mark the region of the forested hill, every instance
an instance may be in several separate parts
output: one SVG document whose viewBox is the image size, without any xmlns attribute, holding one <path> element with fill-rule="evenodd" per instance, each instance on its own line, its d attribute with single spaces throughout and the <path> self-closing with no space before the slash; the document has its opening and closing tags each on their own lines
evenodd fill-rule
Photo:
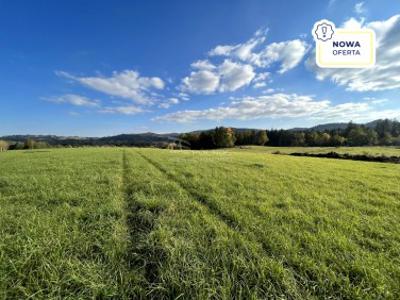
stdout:
<svg viewBox="0 0 400 300">
<path fill-rule="evenodd" d="M 78 137 L 74 136 L 70 137 L 65 136 L 45 135 L 16 135 L 4 136 L 0 138 L 10 143 L 19 144 L 17 143 L 23 144 L 27 142 L 25 141 L 31 140 L 37 143 L 47 144 L 51 146 L 113 146 L 151 146 L 149 145 L 157 146 L 161 146 L 167 143 L 175 142 L 179 134 L 166 134 L 144 133 L 138 134 L 126 134 L 104 137 Z"/>
<path fill-rule="evenodd" d="M 196 149 L 203 149 L 235 145 L 256 144 L 264 144 L 272 146 L 323 146 L 352 145 L 397 145 L 400 141 L 400 123 L 392 120 L 376 120 L 365 124 L 345 123 L 332 123 L 319 125 L 308 128 L 295 128 L 286 130 L 268 129 L 229 128 L 226 132 L 214 129 L 194 131 L 187 133 L 179 133 L 161 134 L 151 133 L 125 134 L 103 137 L 89 137 L 42 135 L 13 135 L 0 137 L 2 141 L 8 143 L 10 149 L 37 148 L 73 146 L 71 147 L 88 146 L 146 146 L 165 147 L 171 144 L 175 144 Z M 218 141 L 218 137 L 226 142 Z"/>
<path fill-rule="evenodd" d="M 317 125 L 309 128 L 294 128 L 288 130 L 290 131 L 314 131 L 319 132 L 333 130 L 345 130 L 348 125 L 348 123 L 342 122 L 340 123 L 330 123 Z M 377 123 L 384 120 L 376 120 L 363 124 L 358 124 L 364 126 L 367 128 L 375 128 Z"/>
</svg>

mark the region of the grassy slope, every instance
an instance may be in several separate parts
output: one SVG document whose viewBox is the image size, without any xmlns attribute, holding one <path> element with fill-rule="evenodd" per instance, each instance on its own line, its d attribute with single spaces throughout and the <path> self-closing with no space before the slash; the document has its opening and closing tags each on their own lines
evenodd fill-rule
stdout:
<svg viewBox="0 0 400 300">
<path fill-rule="evenodd" d="M 172 151 L 145 149 L 73 149 L 33 153 L 15 152 L 0 155 L 0 298 L 23 298 L 33 295 L 43 298 L 59 297 L 82 298 L 100 297 L 137 298 L 152 297 L 163 298 L 182 297 L 187 299 L 226 298 L 350 298 L 370 299 L 399 297 L 400 217 L 400 169 L 398 165 L 270 155 L 243 152 L 213 151 Z"/>
</svg>

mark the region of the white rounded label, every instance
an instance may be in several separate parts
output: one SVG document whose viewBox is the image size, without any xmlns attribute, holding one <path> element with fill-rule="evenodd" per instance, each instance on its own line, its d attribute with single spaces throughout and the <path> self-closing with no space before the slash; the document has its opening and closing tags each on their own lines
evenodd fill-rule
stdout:
<svg viewBox="0 0 400 300">
<path fill-rule="evenodd" d="M 316 45 L 316 62 L 319 67 L 324 68 L 361 68 L 370 67 L 375 64 L 375 34 L 373 30 L 364 28 L 358 29 L 352 29 L 336 28 L 335 24 L 327 20 L 320 20 L 314 24 L 312 32 Z"/>
</svg>

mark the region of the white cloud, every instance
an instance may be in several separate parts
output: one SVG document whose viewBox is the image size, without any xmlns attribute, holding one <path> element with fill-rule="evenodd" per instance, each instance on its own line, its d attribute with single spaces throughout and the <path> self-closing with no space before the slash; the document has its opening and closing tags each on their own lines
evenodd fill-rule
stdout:
<svg viewBox="0 0 400 300">
<path fill-rule="evenodd" d="M 42 98 L 45 100 L 53 103 L 62 104 L 70 104 L 75 106 L 96 107 L 100 106 L 100 101 L 97 100 L 93 100 L 86 97 L 74 94 L 67 94 L 62 96 L 47 98 Z"/>
<path fill-rule="evenodd" d="M 215 49 L 210 50 L 208 54 L 211 56 L 229 56 L 232 52 L 233 48 L 234 50 L 236 46 L 228 45 L 219 45 L 214 48 Z"/>
<path fill-rule="evenodd" d="M 225 60 L 222 64 L 213 68 L 202 69 L 191 72 L 190 76 L 186 77 L 182 80 L 182 90 L 197 94 L 211 94 L 215 92 L 221 92 L 234 91 L 249 84 L 255 76 L 255 73 L 251 65 L 233 62 L 230 60 Z M 200 64 L 196 64 L 196 68 L 198 68 Z"/>
<path fill-rule="evenodd" d="M 179 92 L 177 95 L 178 97 L 184 101 L 186 101 L 190 100 L 190 98 L 188 94 L 183 92 Z"/>
<path fill-rule="evenodd" d="M 188 110 L 175 112 L 158 117 L 154 120 L 185 123 L 200 120 L 222 120 L 227 119 L 244 120 L 264 118 L 302 118 L 306 117 L 311 119 L 327 121 L 341 121 L 358 120 L 371 118 L 372 119 L 383 115 L 382 112 L 376 112 L 373 105 L 363 102 L 351 102 L 335 105 L 328 100 L 320 100 L 316 99 L 312 96 L 292 94 L 277 93 L 277 94 L 259 96 L 257 97 L 247 97 L 233 101 L 228 105 L 202 110 Z M 385 111 L 388 117 L 393 117 L 396 112 L 392 112 L 389 114 Z M 400 111 L 397 111 L 397 117 L 400 116 Z"/>
<path fill-rule="evenodd" d="M 204 70 L 214 70 L 216 68 L 210 61 L 206 60 L 199 60 L 191 64 L 191 67 L 195 69 Z"/>
<path fill-rule="evenodd" d="M 257 89 L 261 88 L 266 87 L 267 83 L 265 82 L 257 82 L 252 86 Z"/>
<path fill-rule="evenodd" d="M 162 79 L 155 77 L 141 77 L 138 72 L 130 70 L 126 70 L 121 72 L 113 72 L 111 77 L 82 77 L 74 76 L 66 72 L 60 71 L 56 72 L 57 76 L 62 76 L 78 82 L 83 85 L 103 93 L 113 96 L 129 99 L 139 104 L 151 104 L 155 101 L 152 98 L 151 92 L 155 90 L 159 90 L 163 89 L 165 85 Z"/>
<path fill-rule="evenodd" d="M 276 90 L 272 88 L 268 88 L 268 89 L 263 91 L 264 94 L 270 94 L 276 92 Z"/>
<path fill-rule="evenodd" d="M 268 72 L 264 72 L 262 73 L 258 73 L 254 79 L 254 82 L 258 82 L 267 80 L 270 76 L 270 73 Z"/>
<path fill-rule="evenodd" d="M 257 88 L 266 87 L 266 82 L 261 82 L 271 75 L 264 70 L 269 67 L 274 63 L 279 64 L 279 73 L 284 73 L 298 65 L 301 61 L 309 49 L 309 45 L 305 41 L 298 39 L 276 43 L 266 44 L 266 38 L 267 30 L 258 30 L 251 39 L 243 43 L 232 45 L 219 45 L 208 52 L 208 59 L 195 61 L 191 66 L 193 70 L 188 77 L 183 78 L 181 86 L 181 90 L 186 92 L 198 94 L 212 94 L 218 92 L 232 92 L 249 85 L 254 80 L 253 87 Z M 225 57 L 226 59 L 221 63 L 214 63 L 212 60 L 216 57 Z M 264 71 L 260 72 L 261 67 Z"/>
<path fill-rule="evenodd" d="M 376 105 L 380 104 L 379 105 L 389 102 L 389 99 L 383 98 L 368 97 L 364 97 L 363 100 L 364 100 L 371 103 L 372 104 Z"/>
<path fill-rule="evenodd" d="M 319 68 L 315 63 L 315 53 L 307 60 L 307 64 L 310 69 L 314 71 L 318 80 L 322 80 L 329 79 L 339 86 L 344 86 L 347 90 L 360 92 L 371 91 L 380 91 L 400 88 L 400 15 L 396 15 L 386 20 L 372 22 L 365 24 L 361 21 L 351 19 L 345 23 L 345 26 L 353 28 L 363 27 L 373 29 L 376 35 L 376 65 L 370 68 L 358 69 L 339 69 Z"/>
<path fill-rule="evenodd" d="M 178 104 L 179 103 L 179 99 L 175 98 L 170 98 L 169 101 L 171 104 Z"/>
<path fill-rule="evenodd" d="M 309 49 L 309 45 L 304 41 L 299 39 L 269 44 L 265 44 L 266 38 L 266 32 L 261 31 L 259 30 L 251 39 L 244 43 L 233 45 L 220 45 L 209 51 L 209 56 L 223 56 L 231 58 L 229 59 L 239 60 L 257 67 L 261 67 L 265 68 L 276 62 L 282 63 L 281 64 L 279 73 L 283 73 L 297 66 L 303 58 Z"/>
<path fill-rule="evenodd" d="M 264 64 L 268 65 L 275 62 L 281 62 L 281 65 L 279 71 L 282 74 L 295 67 L 300 63 L 304 56 L 307 52 L 309 48 L 308 44 L 304 41 L 297 39 L 296 40 L 286 41 L 285 42 L 273 43 L 267 46 L 261 54 L 261 58 Z"/>
<path fill-rule="evenodd" d="M 45 100 L 53 103 L 60 104 L 67 103 L 65 104 L 70 104 L 75 106 L 79 106 L 92 108 L 96 111 L 100 113 L 116 114 L 133 115 L 140 113 L 145 111 L 141 108 L 136 106 L 131 105 L 125 106 L 107 106 L 103 107 L 100 102 L 100 101 L 87 98 L 79 95 L 70 94 L 49 98 L 42 98 Z M 70 116 L 76 116 L 80 114 L 76 112 L 69 112 Z"/>
<path fill-rule="evenodd" d="M 364 24 L 365 20 L 366 19 L 362 18 L 359 20 L 355 18 L 352 17 L 347 20 L 342 24 L 341 28 L 348 29 L 350 29 L 357 30 L 362 28 Z"/>
<path fill-rule="evenodd" d="M 257 88 L 262 88 L 267 86 L 267 80 L 269 79 L 270 75 L 270 73 L 268 72 L 264 72 L 262 73 L 258 73 L 255 77 L 253 81 L 254 82 L 253 87 L 254 88 L 259 89 Z"/>
<path fill-rule="evenodd" d="M 162 108 L 167 109 L 173 105 L 175 105 L 180 103 L 179 99 L 175 98 L 169 98 L 168 100 L 163 102 L 159 104 L 159 107 Z"/>
<path fill-rule="evenodd" d="M 354 8 L 354 12 L 358 14 L 364 14 L 366 12 L 366 8 L 364 6 L 365 3 L 363 2 L 359 2 L 355 4 Z"/>
<path fill-rule="evenodd" d="M 218 75 L 211 71 L 207 70 L 201 70 L 199 71 L 191 72 L 190 76 L 183 79 L 183 90 L 193 93 L 200 94 L 210 94 L 216 91 L 219 85 L 219 81 L 220 79 Z"/>
<path fill-rule="evenodd" d="M 86 107 L 94 109 L 97 112 L 101 113 L 118 114 L 132 115 L 146 111 L 141 108 L 136 106 L 131 105 L 123 106 L 125 105 L 109 106 L 102 106 L 100 101 L 87 98 L 79 95 L 69 94 L 60 96 L 49 98 L 42 98 L 45 100 L 54 103 L 61 104 L 65 103 L 66 104 L 70 104 L 76 106 Z M 80 114 L 76 112 L 71 112 L 68 114 L 76 116 Z"/>
<path fill-rule="evenodd" d="M 267 31 L 258 30 L 251 39 L 244 43 L 233 45 L 219 45 L 207 53 L 211 56 L 224 56 L 250 63 L 257 66 L 261 66 L 262 62 L 259 59 L 259 55 L 254 51 L 256 47 L 260 46 L 264 43 L 266 39 L 266 35 Z"/>
<path fill-rule="evenodd" d="M 219 91 L 222 92 L 230 91 L 234 91 L 240 88 L 249 84 L 255 76 L 255 73 L 252 66 L 247 64 L 242 64 L 233 62 L 229 60 L 225 60 L 219 67 L 220 83 Z"/>
<path fill-rule="evenodd" d="M 136 106 L 118 106 L 114 107 L 107 107 L 103 108 L 97 112 L 103 113 L 114 114 L 134 115 L 144 112 L 145 111 L 141 108 Z"/>
</svg>

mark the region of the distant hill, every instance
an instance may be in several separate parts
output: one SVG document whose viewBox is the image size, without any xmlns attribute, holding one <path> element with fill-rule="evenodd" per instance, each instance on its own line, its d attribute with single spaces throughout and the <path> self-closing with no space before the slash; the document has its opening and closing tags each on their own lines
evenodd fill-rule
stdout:
<svg viewBox="0 0 400 300">
<path fill-rule="evenodd" d="M 114 136 L 98 138 L 96 141 L 103 145 L 116 145 L 137 146 L 160 145 L 177 141 L 179 134 L 174 133 L 172 134 L 159 134 L 148 132 L 149 133 L 133 134 L 123 134 Z"/>
<path fill-rule="evenodd" d="M 329 123 L 327 124 L 323 124 L 319 125 L 309 128 L 310 131 L 322 131 L 331 130 L 344 129 L 347 127 L 348 123 Z"/>
<path fill-rule="evenodd" d="M 340 122 L 342 123 L 330 123 L 317 125 L 309 128 L 295 128 L 289 130 L 293 131 L 325 131 L 330 130 L 345 129 L 348 125 L 348 123 Z M 356 123 L 354 124 L 363 125 L 369 128 L 375 128 L 376 125 L 378 121 L 382 121 L 379 119 L 364 124 Z"/>
<path fill-rule="evenodd" d="M 369 122 L 365 124 L 364 125 L 369 128 L 375 128 L 378 122 L 383 120 L 381 119 L 377 119 L 379 120 L 376 120 Z"/>
<path fill-rule="evenodd" d="M 7 136 L 2 136 L 1 139 L 10 141 L 19 142 L 23 142 L 28 139 L 33 139 L 36 141 L 43 141 L 48 142 L 53 141 L 74 140 L 88 140 L 93 138 L 88 137 L 70 136 L 66 136 L 46 135 L 9 135 Z"/>
<path fill-rule="evenodd" d="M 167 134 L 159 134 L 148 132 L 149 133 L 129 134 L 123 134 L 114 136 L 102 137 L 87 137 L 44 135 L 10 135 L 1 137 L 1 139 L 11 142 L 24 142 L 28 139 L 32 139 L 39 142 L 45 142 L 51 145 L 57 145 L 66 146 L 64 145 L 78 146 L 89 145 L 87 146 L 105 145 L 128 146 L 160 146 L 177 140 L 179 135 L 175 133 Z"/>
<path fill-rule="evenodd" d="M 263 129 L 246 128 L 240 128 L 230 127 L 236 132 L 243 132 L 251 130 L 257 131 L 261 131 Z M 195 133 L 208 132 L 214 131 L 215 128 L 211 128 L 213 129 L 197 130 L 189 132 L 186 133 L 188 133 L 197 134 Z"/>
</svg>

